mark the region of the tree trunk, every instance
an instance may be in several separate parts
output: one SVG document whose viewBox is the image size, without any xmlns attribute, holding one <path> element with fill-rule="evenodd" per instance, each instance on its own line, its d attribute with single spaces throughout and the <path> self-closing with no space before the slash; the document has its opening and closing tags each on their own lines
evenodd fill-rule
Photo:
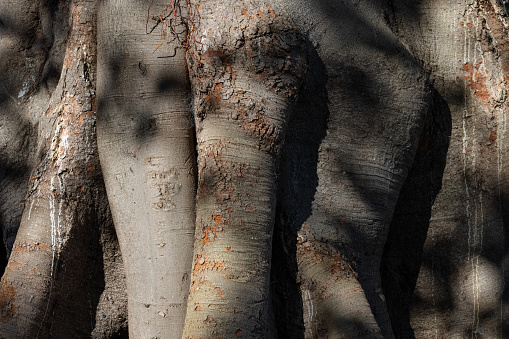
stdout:
<svg viewBox="0 0 509 339">
<path fill-rule="evenodd" d="M 434 202 L 424 252 L 423 262 L 417 282 L 413 306 L 410 312 L 411 324 L 418 338 L 437 337 L 503 337 L 507 335 L 507 311 L 508 303 L 503 274 L 506 264 L 507 242 L 506 189 L 507 146 L 504 141 L 506 137 L 507 92 L 508 32 L 507 14 L 497 1 L 458 1 L 447 3 L 428 1 L 410 5 L 395 0 L 395 29 L 430 74 L 434 86 L 447 103 L 452 121 L 452 131 L 442 189 Z M 414 13 L 422 13 L 417 21 Z"/>
<path fill-rule="evenodd" d="M 285 183 L 280 191 L 282 230 L 288 248 L 294 247 L 301 292 L 305 337 L 327 336 L 341 338 L 393 336 L 384 300 L 379 271 L 380 261 L 396 200 L 410 167 L 430 101 L 429 90 L 424 72 L 387 26 L 382 15 L 386 8 L 380 3 L 356 4 L 350 1 L 309 3 L 298 1 L 289 5 L 292 16 L 298 24 L 305 27 L 314 50 L 314 61 L 311 65 L 302 100 L 298 106 L 302 111 L 289 134 L 283 176 Z M 322 129 L 309 140 L 305 132 Z M 312 128 L 307 116 L 317 117 Z M 295 197 L 307 197 L 294 204 Z M 301 163 L 302 158 L 310 159 L 311 163 Z"/>
<path fill-rule="evenodd" d="M 303 38 L 277 3 L 267 2 L 208 1 L 194 4 L 199 10 L 199 26 L 192 32 L 188 57 L 188 61 L 193 88 L 197 135 L 198 167 L 197 224 L 192 282 L 184 338 L 223 338 L 236 336 L 265 337 L 269 335 L 269 287 L 272 227 L 274 222 L 276 178 L 281 143 L 292 107 L 306 68 L 305 50 L 300 48 L 304 42 Z"/>
<path fill-rule="evenodd" d="M 126 268 L 130 336 L 137 338 L 181 338 L 189 287 L 194 229 L 195 181 L 195 158 L 193 129 L 189 107 L 190 93 L 184 54 L 178 43 L 170 35 L 157 52 L 153 52 L 162 42 L 164 29 L 157 19 L 166 5 L 165 1 L 140 2 L 112 0 L 102 2 L 99 8 L 98 59 L 98 135 L 99 149 L 108 197 Z"/>
<path fill-rule="evenodd" d="M 27 102 L 30 119 L 37 119 L 38 130 L 36 166 L 30 175 L 30 184 L 23 215 L 6 271 L 2 278 L 0 304 L 2 312 L 2 323 L 0 327 L 0 336 L 8 338 L 63 337 L 78 337 L 89 336 L 94 329 L 96 320 L 95 310 L 98 306 L 101 293 L 105 288 L 102 263 L 111 260 L 108 256 L 103 257 L 100 241 L 101 231 L 106 236 L 108 221 L 108 211 L 104 204 L 105 196 L 95 142 L 95 2 L 74 1 L 69 8 L 61 7 L 62 11 L 69 11 L 71 19 L 65 52 L 60 78 L 56 87 L 51 87 L 57 69 L 52 69 L 55 56 L 63 42 L 59 32 L 45 31 L 52 24 L 44 21 L 66 16 L 64 12 L 52 12 L 42 4 L 31 13 L 42 19 L 41 26 L 33 28 L 36 34 L 45 33 L 46 47 L 40 68 L 29 75 L 29 80 L 18 95 L 18 99 L 23 100 L 24 95 L 29 95 L 31 100 Z M 25 48 L 37 48 L 39 43 L 35 42 Z M 120 294 L 110 291 L 117 299 Z M 52 97 L 44 98 L 50 92 Z M 45 108 L 42 112 L 39 105 Z"/>
<path fill-rule="evenodd" d="M 127 337 L 127 307 L 130 338 L 226 338 L 238 336 L 277 338 L 424 338 L 507 337 L 509 303 L 506 282 L 508 238 L 506 117 L 509 55 L 508 14 L 501 0 L 416 1 L 397 0 L 187 1 L 67 0 L 27 1 L 0 0 L 0 224 L 7 262 L 0 261 L 0 269 L 6 268 L 0 284 L 0 337 L 13 338 L 118 338 Z M 99 165 L 96 142 L 96 76 L 97 80 Z"/>
</svg>

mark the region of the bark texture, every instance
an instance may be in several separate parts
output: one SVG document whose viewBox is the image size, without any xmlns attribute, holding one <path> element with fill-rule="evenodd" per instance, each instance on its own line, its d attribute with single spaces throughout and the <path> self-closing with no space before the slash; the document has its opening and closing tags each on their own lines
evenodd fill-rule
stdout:
<svg viewBox="0 0 509 339">
<path fill-rule="evenodd" d="M 387 9 L 383 2 L 360 3 L 352 1 L 331 2 L 323 1 L 315 2 L 297 1 L 289 4 L 289 9 L 297 23 L 306 29 L 314 55 L 298 112 L 288 136 L 281 178 L 279 227 L 286 248 L 294 253 L 300 292 L 304 332 L 295 336 L 348 338 L 361 337 L 393 337 L 382 289 L 379 270 L 381 256 L 398 194 L 407 176 L 431 99 L 427 77 L 419 65 L 388 27 L 383 14 Z"/>
<path fill-rule="evenodd" d="M 306 70 L 306 50 L 301 48 L 306 42 L 278 2 L 236 1 L 207 1 L 192 4 L 199 9 L 199 25 L 192 35 L 188 55 L 188 62 L 194 97 L 193 101 L 197 135 L 198 181 L 195 252 L 191 287 L 184 338 L 266 337 L 270 335 L 269 291 L 272 233 L 275 211 L 276 176 L 281 144 L 289 116 Z"/>
<path fill-rule="evenodd" d="M 509 80 L 509 22 L 504 0 L 373 0 L 211 1 L 119 0 L 0 0 L 0 223 L 2 238 L 0 269 L 6 268 L 0 283 L 0 338 L 234 338 L 503 338 L 508 336 L 507 252 L 508 248 L 507 88 Z"/>
<path fill-rule="evenodd" d="M 440 337 L 482 337 L 491 338 L 507 336 L 507 295 L 503 273 L 507 264 L 507 222 L 506 218 L 507 160 L 506 132 L 508 64 L 507 13 L 498 1 L 458 1 L 446 3 L 425 1 L 413 4 L 394 1 L 396 15 L 394 29 L 430 74 L 434 86 L 446 102 L 450 111 L 452 129 L 442 188 L 434 201 L 421 267 L 409 320 L 417 338 Z M 407 321 L 405 333 L 410 331 Z"/>
<path fill-rule="evenodd" d="M 194 228 L 195 182 L 195 160 L 194 139 L 190 111 L 190 89 L 183 51 L 175 40 L 153 52 L 161 44 L 163 27 L 158 15 L 167 5 L 165 1 L 152 1 L 150 5 L 141 1 L 110 0 L 102 2 L 99 9 L 98 28 L 98 70 L 98 138 L 101 161 L 110 205 L 126 269 L 130 336 L 134 338 L 181 338 L 189 288 Z M 146 15 L 149 8 L 152 14 Z"/>
<path fill-rule="evenodd" d="M 94 329 L 101 330 L 96 321 L 96 310 L 102 310 L 100 319 L 109 318 L 109 329 L 122 327 L 123 290 L 122 285 L 123 272 L 120 261 L 115 262 L 113 252 L 117 238 L 110 234 L 111 225 L 95 143 L 95 2 L 75 1 L 71 3 L 55 3 L 53 9 L 46 3 L 33 3 L 29 11 L 37 25 L 30 27 L 26 40 L 43 35 L 42 41 L 28 41 L 26 46 L 16 48 L 13 52 L 19 61 L 38 65 L 37 69 L 27 69 L 27 79 L 23 84 L 17 97 L 18 103 L 28 110 L 27 118 L 33 121 L 30 138 L 34 143 L 26 142 L 20 152 L 33 156 L 24 158 L 27 167 L 32 163 L 33 167 L 23 168 L 18 175 L 26 176 L 30 186 L 22 185 L 26 197 L 24 202 L 25 208 L 5 273 L 2 278 L 0 294 L 1 321 L 0 336 L 5 338 L 50 337 L 89 337 Z M 100 299 L 103 292 L 111 297 L 115 306 L 109 309 Z M 116 276 L 115 280 L 104 278 L 104 266 L 109 267 Z M 36 49 L 33 61 L 24 53 Z M 6 25 L 14 33 L 21 31 L 14 25 Z M 15 114 L 17 110 L 8 107 L 5 114 Z M 27 137 L 21 133 L 12 139 Z M 53 25 L 53 20 L 63 26 Z M 10 86 L 15 79 L 6 82 Z M 70 20 L 67 27 L 67 12 Z M 61 52 L 64 58 L 57 57 Z"/>
</svg>

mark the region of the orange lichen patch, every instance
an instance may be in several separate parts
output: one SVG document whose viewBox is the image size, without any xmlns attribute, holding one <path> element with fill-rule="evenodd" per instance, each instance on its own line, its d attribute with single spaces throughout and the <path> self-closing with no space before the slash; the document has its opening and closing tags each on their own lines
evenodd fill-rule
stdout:
<svg viewBox="0 0 509 339">
<path fill-rule="evenodd" d="M 352 277 L 358 277 L 357 272 L 352 267 L 349 262 L 334 249 L 330 246 L 314 239 L 306 240 L 302 237 L 299 236 L 297 243 L 297 255 L 308 257 L 311 262 L 320 262 L 329 267 L 331 279 L 335 280 Z M 356 262 L 356 257 L 351 257 L 352 262 Z"/>
<path fill-rule="evenodd" d="M 202 243 L 206 244 L 211 241 L 210 234 L 212 234 L 213 239 L 217 238 L 219 233 L 224 233 L 224 230 L 222 229 L 217 228 L 213 226 L 205 226 L 204 229 L 203 235 L 201 241 L 203 242 Z"/>
<path fill-rule="evenodd" d="M 193 275 L 195 276 L 199 273 L 203 272 L 207 270 L 216 270 L 216 271 L 225 269 L 225 265 L 222 261 L 218 260 L 213 260 L 202 257 L 202 255 L 198 254 L 195 261 L 195 265 L 193 271 Z"/>
<path fill-rule="evenodd" d="M 257 15 L 259 18 L 263 18 L 263 16 L 264 16 L 262 11 L 260 10 L 259 10 Z"/>
<path fill-rule="evenodd" d="M 221 100 L 222 94 L 223 89 L 224 85 L 223 83 L 215 83 L 213 87 L 213 96 L 212 96 L 215 103 L 217 103 Z"/>
<path fill-rule="evenodd" d="M 467 72 L 469 74 L 464 76 L 464 79 L 468 80 L 468 86 L 473 90 L 475 95 L 479 98 L 484 101 L 488 100 L 490 96 L 487 89 L 486 82 L 486 78 L 487 72 L 483 72 L 479 70 L 481 65 L 482 65 L 482 61 L 480 61 L 474 65 L 471 63 L 467 63 L 462 67 L 463 71 Z"/>
<path fill-rule="evenodd" d="M 81 114 L 78 119 L 78 123 L 81 125 L 83 122 L 83 117 Z"/>
<path fill-rule="evenodd" d="M 223 224 L 223 220 L 226 218 L 224 216 L 220 215 L 212 214 L 212 217 L 216 224 L 220 226 L 224 225 Z"/>
<path fill-rule="evenodd" d="M 1 323 L 5 323 L 8 319 L 13 317 L 17 311 L 17 307 L 14 303 L 15 295 L 15 288 L 9 283 L 7 279 L 2 278 L 2 282 L 0 286 L 0 316 L 1 314 L 0 321 Z"/>
<path fill-rule="evenodd" d="M 238 337 L 242 336 L 242 331 L 241 329 L 237 329 L 234 334 L 237 338 Z"/>
<path fill-rule="evenodd" d="M 86 170 L 88 172 L 92 171 L 96 168 L 93 166 L 89 166 L 91 167 L 87 167 Z"/>
<path fill-rule="evenodd" d="M 229 252 L 231 252 L 231 247 L 229 246 L 223 248 L 225 249 L 225 250 Z"/>
<path fill-rule="evenodd" d="M 225 294 L 224 289 L 223 291 L 220 287 L 216 287 L 215 289 L 216 291 L 219 295 L 223 295 Z"/>
<path fill-rule="evenodd" d="M 269 5 L 266 5 L 267 8 L 269 12 L 269 16 L 272 17 L 276 16 L 275 15 L 274 11 L 272 9 Z"/>
<path fill-rule="evenodd" d="M 12 250 L 12 255 L 19 255 L 19 254 L 24 252 L 29 253 L 39 249 L 45 250 L 48 249 L 48 246 L 44 244 L 38 242 L 34 244 L 29 244 L 23 243 L 21 244 L 15 243 Z"/>
<path fill-rule="evenodd" d="M 248 13 L 246 9 L 242 9 L 242 14 L 243 16 L 248 17 Z"/>
<path fill-rule="evenodd" d="M 472 28 L 473 26 L 472 22 L 460 22 L 460 26 L 464 28 Z"/>
<path fill-rule="evenodd" d="M 278 129 L 276 125 L 271 121 L 258 112 L 256 118 L 254 119 L 245 115 L 242 116 L 241 128 L 248 132 L 253 136 L 259 139 L 260 143 L 259 147 L 264 150 L 273 150 L 279 148 L 280 139 L 280 134 Z"/>
<path fill-rule="evenodd" d="M 195 311 L 199 311 L 202 310 L 202 307 L 196 304 L 198 306 L 195 307 Z"/>
<path fill-rule="evenodd" d="M 337 253 L 333 253 L 332 258 L 334 260 L 333 264 L 330 265 L 331 273 L 335 274 L 337 276 L 341 276 L 347 273 L 347 275 L 351 274 L 355 276 L 357 276 L 357 274 L 347 262 Z"/>
<path fill-rule="evenodd" d="M 497 135 L 496 131 L 492 131 L 490 132 L 489 141 L 492 142 L 496 141 L 497 137 Z"/>
</svg>

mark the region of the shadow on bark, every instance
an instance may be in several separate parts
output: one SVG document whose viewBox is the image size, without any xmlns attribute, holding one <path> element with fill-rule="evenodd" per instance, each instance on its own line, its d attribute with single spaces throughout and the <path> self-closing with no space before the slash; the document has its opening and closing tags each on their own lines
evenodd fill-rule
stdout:
<svg viewBox="0 0 509 339">
<path fill-rule="evenodd" d="M 441 188 L 452 125 L 450 111 L 447 104 L 437 91 L 433 89 L 432 104 L 419 143 L 415 159 L 400 193 L 388 234 L 381 265 L 382 284 L 393 330 L 396 338 L 414 338 L 414 334 L 410 324 L 410 310 L 413 294 L 419 273 L 423 255 L 423 248 L 426 238 L 430 220 L 433 203 Z M 444 264 L 442 270 L 446 278 L 448 274 L 447 264 L 449 256 L 445 255 L 440 262 Z M 443 248 L 451 248 L 445 244 L 435 244 Z"/>
<path fill-rule="evenodd" d="M 509 264 L 509 259 L 507 253 L 509 253 L 509 188 L 506 186 L 501 190 L 499 198 L 500 200 L 500 209 L 502 213 L 503 226 L 504 240 L 504 252 L 505 256 L 500 261 L 499 265 L 504 273 L 503 279 L 504 283 L 504 287 L 503 292 L 501 299 L 505 305 L 509 305 L 509 272 L 508 268 Z M 502 336 L 509 336 L 509 321 L 506 317 L 502 323 Z"/>
<path fill-rule="evenodd" d="M 81 225 L 72 228 L 65 246 L 60 256 L 55 273 L 56 280 L 53 287 L 53 292 L 58 294 L 55 299 L 55 303 L 48 313 L 45 320 L 52 337 L 88 337 L 95 327 L 96 309 L 101 295 L 105 288 L 103 254 L 100 242 L 99 227 L 96 214 L 92 210 L 90 215 L 81 216 L 76 215 Z"/>
<path fill-rule="evenodd" d="M 297 232 L 312 213 L 312 205 L 318 184 L 317 168 L 319 147 L 326 135 L 327 125 L 330 113 L 328 107 L 328 96 L 326 87 L 327 79 L 326 67 L 316 51 L 309 42 L 307 47 L 309 51 L 309 69 L 295 109 L 290 118 L 285 140 L 280 168 L 280 177 L 277 196 L 278 203 L 274 230 L 271 279 L 271 289 L 276 320 L 277 333 L 280 338 L 304 338 L 303 304 L 297 275 L 298 271 L 296 253 Z"/>
</svg>

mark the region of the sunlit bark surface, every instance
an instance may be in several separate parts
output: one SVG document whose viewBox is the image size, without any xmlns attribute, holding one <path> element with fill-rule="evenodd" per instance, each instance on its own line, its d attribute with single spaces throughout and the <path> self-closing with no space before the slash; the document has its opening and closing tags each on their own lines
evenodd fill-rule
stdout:
<svg viewBox="0 0 509 339">
<path fill-rule="evenodd" d="M 0 223 L 3 244 L 0 251 L 0 338 L 236 338 L 499 338 L 508 337 L 507 251 L 508 247 L 507 88 L 509 80 L 509 20 L 502 0 L 398 0 L 184 1 L 70 0 L 24 1 L 0 0 Z"/>
</svg>

